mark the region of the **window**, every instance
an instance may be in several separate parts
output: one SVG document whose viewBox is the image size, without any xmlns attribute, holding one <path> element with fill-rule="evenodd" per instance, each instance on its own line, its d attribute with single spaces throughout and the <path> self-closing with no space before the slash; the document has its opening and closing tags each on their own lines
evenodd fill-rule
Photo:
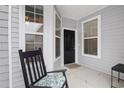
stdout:
<svg viewBox="0 0 124 93">
<path fill-rule="evenodd" d="M 82 25 L 83 29 L 83 55 L 85 55 L 95 57 L 100 57 L 100 16 L 96 16 L 98 17 L 95 17 L 86 21 L 84 21 Z"/>
<path fill-rule="evenodd" d="M 26 46 L 25 44 L 26 48 L 26 51 L 33 50 L 40 48 L 43 48 L 43 6 L 37 5 L 26 5 L 25 8 L 25 38 L 26 44 L 25 42 Z"/>
<path fill-rule="evenodd" d="M 61 41 L 61 22 L 60 18 L 56 13 L 55 16 L 55 58 L 58 58 L 60 55 L 60 50 L 61 48 L 60 49 L 61 43 L 60 44 Z"/>
<path fill-rule="evenodd" d="M 27 51 L 36 49 L 41 48 L 42 48 L 43 44 L 43 36 L 42 35 L 38 35 L 26 34 L 26 49 Z"/>
</svg>

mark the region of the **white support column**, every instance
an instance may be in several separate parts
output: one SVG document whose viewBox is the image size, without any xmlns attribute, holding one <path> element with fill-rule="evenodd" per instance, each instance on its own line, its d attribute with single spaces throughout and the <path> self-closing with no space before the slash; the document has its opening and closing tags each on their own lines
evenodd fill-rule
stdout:
<svg viewBox="0 0 124 93">
<path fill-rule="evenodd" d="M 54 6 L 52 5 L 45 5 L 44 8 L 44 31 L 43 46 L 43 50 L 45 51 L 43 51 L 45 63 L 46 65 L 47 71 L 53 70 L 54 58 Z"/>
<path fill-rule="evenodd" d="M 11 5 L 9 5 L 8 19 L 8 50 L 9 56 L 8 54 L 9 58 L 9 87 L 12 88 L 12 54 L 11 47 L 12 49 L 11 45 L 11 41 L 12 43 L 11 38 Z"/>
</svg>

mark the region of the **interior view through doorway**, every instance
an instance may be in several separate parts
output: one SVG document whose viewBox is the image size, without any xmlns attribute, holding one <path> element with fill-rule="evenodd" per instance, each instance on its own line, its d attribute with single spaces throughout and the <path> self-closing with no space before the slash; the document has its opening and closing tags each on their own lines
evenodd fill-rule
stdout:
<svg viewBox="0 0 124 93">
<path fill-rule="evenodd" d="M 64 29 L 64 64 L 76 63 L 75 62 L 75 31 L 74 30 Z"/>
</svg>

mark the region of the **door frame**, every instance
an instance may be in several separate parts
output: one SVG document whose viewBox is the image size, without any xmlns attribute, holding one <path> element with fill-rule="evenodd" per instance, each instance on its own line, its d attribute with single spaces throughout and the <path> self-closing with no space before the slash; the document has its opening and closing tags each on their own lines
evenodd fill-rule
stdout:
<svg viewBox="0 0 124 93">
<path fill-rule="evenodd" d="M 61 43 L 62 47 L 61 48 L 62 52 L 60 53 L 62 53 L 62 57 L 61 66 L 64 66 L 64 30 L 67 29 L 65 30 L 70 30 L 75 31 L 75 63 L 78 63 L 78 57 L 77 53 L 78 55 L 77 46 L 77 30 L 76 29 L 63 27 L 62 30 L 62 45 Z"/>
</svg>

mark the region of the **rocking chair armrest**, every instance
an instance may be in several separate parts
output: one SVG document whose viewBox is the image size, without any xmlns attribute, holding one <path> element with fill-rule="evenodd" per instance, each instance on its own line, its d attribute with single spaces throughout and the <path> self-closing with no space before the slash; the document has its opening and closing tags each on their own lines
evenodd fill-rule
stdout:
<svg viewBox="0 0 124 93">
<path fill-rule="evenodd" d="M 60 69 L 62 70 L 56 70 L 48 72 L 46 73 L 56 73 L 63 72 L 64 73 L 68 70 L 64 69 Z"/>
</svg>

